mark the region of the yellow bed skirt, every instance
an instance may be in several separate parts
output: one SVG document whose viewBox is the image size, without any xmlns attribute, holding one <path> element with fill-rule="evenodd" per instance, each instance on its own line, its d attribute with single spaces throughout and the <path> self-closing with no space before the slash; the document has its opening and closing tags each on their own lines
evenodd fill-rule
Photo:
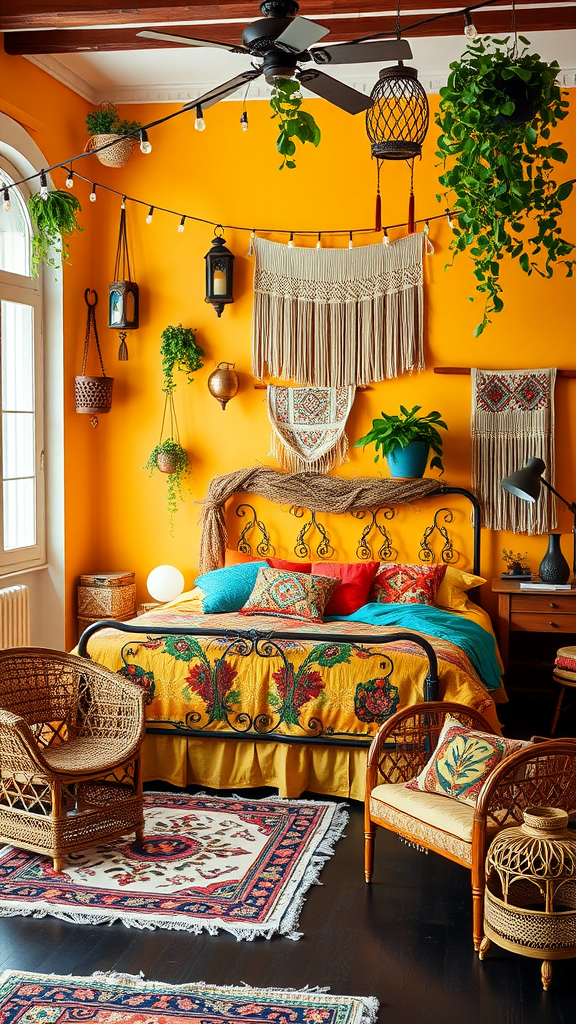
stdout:
<svg viewBox="0 0 576 1024">
<path fill-rule="evenodd" d="M 305 791 L 363 801 L 364 797 L 367 749 L 304 745 L 262 741 L 227 740 L 147 734 L 142 750 L 143 779 L 148 782 L 156 780 L 169 783 L 179 788 L 194 784 L 216 789 L 239 789 L 266 786 L 277 788 L 281 797 L 295 798 Z"/>
</svg>

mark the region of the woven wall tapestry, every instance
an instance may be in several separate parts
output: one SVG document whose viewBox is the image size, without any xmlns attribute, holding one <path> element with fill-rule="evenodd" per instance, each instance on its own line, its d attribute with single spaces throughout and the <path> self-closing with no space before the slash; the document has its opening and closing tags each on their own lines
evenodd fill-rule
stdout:
<svg viewBox="0 0 576 1024">
<path fill-rule="evenodd" d="M 424 368 L 423 333 L 423 234 L 419 232 L 385 246 L 380 243 L 349 249 L 311 249 L 296 247 L 256 238 L 255 253 L 252 373 L 260 379 L 267 375 L 319 387 L 365 384 L 397 376 L 406 371 Z"/>
<path fill-rule="evenodd" d="M 502 489 L 501 480 L 526 462 L 528 457 L 535 456 L 543 459 L 547 467 L 547 479 L 554 484 L 555 454 L 554 425 L 554 392 L 556 368 L 547 369 L 499 371 L 472 369 L 472 485 L 483 506 L 483 526 L 490 529 L 509 530 L 515 533 L 542 534 L 556 526 L 556 505 L 552 496 L 544 487 L 535 505 L 524 501 Z"/>
<path fill-rule="evenodd" d="M 345 426 L 355 395 L 355 386 L 351 385 L 332 388 L 295 388 L 267 385 L 267 402 L 272 431 L 270 454 L 277 459 L 282 470 L 289 473 L 304 472 L 327 472 L 344 461 L 348 448 Z"/>
</svg>

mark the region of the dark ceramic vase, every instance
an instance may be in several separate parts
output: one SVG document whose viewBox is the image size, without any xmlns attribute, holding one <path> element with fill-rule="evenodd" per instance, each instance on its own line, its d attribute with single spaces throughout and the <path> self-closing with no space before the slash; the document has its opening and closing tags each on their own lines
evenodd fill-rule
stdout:
<svg viewBox="0 0 576 1024">
<path fill-rule="evenodd" d="M 555 584 L 564 584 L 568 582 L 570 575 L 570 568 L 568 563 L 562 554 L 560 542 L 561 540 L 561 535 L 557 533 L 551 533 L 549 537 L 548 549 L 539 567 L 539 574 L 542 581 L 546 583 Z"/>
</svg>

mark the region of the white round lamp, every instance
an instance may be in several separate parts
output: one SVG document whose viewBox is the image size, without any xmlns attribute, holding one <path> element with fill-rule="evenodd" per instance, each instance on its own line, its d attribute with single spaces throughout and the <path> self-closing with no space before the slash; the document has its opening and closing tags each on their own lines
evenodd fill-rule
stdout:
<svg viewBox="0 0 576 1024">
<path fill-rule="evenodd" d="M 183 574 L 176 567 L 169 565 L 159 565 L 152 570 L 148 576 L 147 581 L 147 588 L 149 593 L 154 600 L 165 603 L 170 601 L 178 597 L 183 592 L 185 583 Z"/>
</svg>

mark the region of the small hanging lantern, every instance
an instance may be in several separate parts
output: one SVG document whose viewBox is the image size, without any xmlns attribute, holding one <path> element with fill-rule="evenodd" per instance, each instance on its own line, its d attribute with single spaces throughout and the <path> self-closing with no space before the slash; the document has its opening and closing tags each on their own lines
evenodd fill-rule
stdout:
<svg viewBox="0 0 576 1024">
<path fill-rule="evenodd" d="M 426 93 L 418 78 L 418 73 L 415 68 L 407 67 L 400 61 L 395 67 L 383 69 L 376 84 L 371 93 L 373 104 L 366 114 L 366 130 L 371 143 L 371 154 L 378 159 L 412 159 L 421 155 L 422 146 L 429 126 L 429 107 Z"/>
<path fill-rule="evenodd" d="M 215 236 L 212 241 L 212 247 L 206 255 L 206 292 L 205 301 L 213 305 L 218 317 L 222 314 L 225 304 L 234 302 L 233 291 L 233 267 L 234 255 L 226 246 L 222 228 L 219 224 L 215 230 Z"/>
<path fill-rule="evenodd" d="M 109 287 L 109 328 L 120 330 L 120 338 L 121 342 L 118 356 L 120 360 L 128 360 L 128 351 L 125 341 L 126 331 L 138 329 L 139 323 L 139 286 L 132 280 L 127 236 L 126 213 L 126 207 L 124 199 L 121 208 L 118 243 L 114 271 L 114 280 Z"/>
<path fill-rule="evenodd" d="M 216 369 L 210 375 L 207 382 L 208 388 L 212 396 L 218 400 L 224 411 L 228 401 L 235 397 L 239 389 L 239 380 L 234 363 L 221 362 Z"/>
</svg>

